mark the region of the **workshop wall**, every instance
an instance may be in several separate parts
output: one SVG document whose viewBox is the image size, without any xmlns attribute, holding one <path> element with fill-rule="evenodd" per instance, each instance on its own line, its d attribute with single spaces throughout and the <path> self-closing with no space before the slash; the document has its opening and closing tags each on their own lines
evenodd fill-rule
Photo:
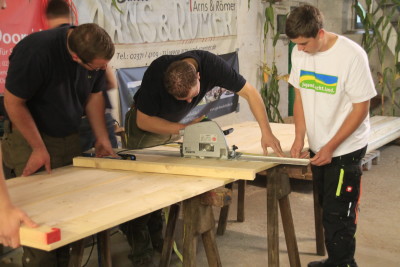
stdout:
<svg viewBox="0 0 400 267">
<path fill-rule="evenodd" d="M 162 54 L 168 54 L 180 53 L 190 49 L 203 49 L 218 54 L 228 53 L 238 49 L 240 72 L 254 87 L 261 88 L 260 69 L 264 55 L 263 48 L 263 39 L 264 9 L 270 4 L 260 0 L 247 0 L 227 0 L 219 1 L 203 0 L 197 1 L 175 0 L 171 1 L 155 0 L 142 1 L 128 0 L 117 1 L 118 7 L 122 13 L 112 6 L 111 1 L 97 0 L 73 0 L 79 13 L 79 23 L 96 22 L 107 30 L 116 44 L 116 54 L 111 62 L 113 68 L 143 67 Z M 291 8 L 304 3 L 310 3 L 320 8 L 325 16 L 327 30 L 342 34 L 350 31 L 352 17 L 351 0 L 335 1 L 311 0 L 300 1 L 282 0 L 274 5 L 275 15 L 287 14 Z M 254 119 L 245 99 L 239 99 L 240 111 L 215 119 L 222 125 L 226 125 Z M 288 74 L 288 40 L 283 33 L 276 46 L 275 55 L 276 64 L 280 75 Z M 288 84 L 284 81 L 280 81 L 280 101 L 279 108 L 283 118 L 288 115 Z M 114 118 L 119 118 L 119 99 L 117 89 L 111 93 Z M 272 58 L 272 47 L 268 47 L 266 58 L 269 63 Z M 216 2 L 226 4 L 223 8 L 214 6 Z M 360 39 L 360 35 L 354 35 L 349 38 Z"/>
</svg>

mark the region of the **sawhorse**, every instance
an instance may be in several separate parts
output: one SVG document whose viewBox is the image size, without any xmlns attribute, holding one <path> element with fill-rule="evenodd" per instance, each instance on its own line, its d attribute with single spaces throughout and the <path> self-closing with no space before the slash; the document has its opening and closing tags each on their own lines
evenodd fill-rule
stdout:
<svg viewBox="0 0 400 267">
<path fill-rule="evenodd" d="M 289 200 L 290 188 L 289 177 L 287 173 L 289 168 L 294 167 L 291 165 L 279 165 L 262 173 L 266 175 L 267 187 L 267 223 L 268 245 L 268 266 L 279 267 L 279 235 L 278 212 L 278 204 L 281 212 L 282 223 L 284 230 L 290 265 L 292 267 L 300 267 L 300 261 L 294 226 Z M 239 222 L 243 222 L 245 218 L 244 209 L 244 202 L 246 181 L 242 181 L 240 180 L 238 184 L 238 214 L 237 219 Z M 226 229 L 227 220 L 228 216 L 229 206 L 226 206 L 221 209 L 217 233 L 219 235 L 223 235 Z M 232 188 L 232 183 L 228 187 Z"/>
<path fill-rule="evenodd" d="M 201 235 L 207 258 L 210 267 L 220 267 L 222 266 L 214 235 L 215 222 L 213 214 L 212 206 L 201 204 L 201 196 L 197 196 L 183 201 L 183 222 L 184 228 L 183 251 L 183 267 L 196 267 L 196 255 L 197 239 L 199 235 Z M 159 267 L 169 267 L 174 239 L 173 238 L 179 213 L 179 204 L 171 205 L 169 215 L 160 263 Z"/>
<path fill-rule="evenodd" d="M 183 267 L 196 267 L 196 255 L 197 237 L 201 235 L 206 253 L 208 262 L 210 267 L 220 267 L 222 266 L 214 235 L 215 223 L 212 206 L 201 204 L 201 195 L 183 201 L 183 222 L 184 228 L 183 251 Z M 174 239 L 174 234 L 180 208 L 180 204 L 173 204 L 170 208 L 163 247 L 159 267 L 167 267 L 170 263 Z M 110 237 L 109 230 L 97 233 L 97 241 L 99 257 L 99 267 L 112 267 L 112 262 L 110 248 Z M 72 243 L 72 247 L 69 267 L 80 267 L 81 265 L 84 248 L 84 239 Z"/>
</svg>

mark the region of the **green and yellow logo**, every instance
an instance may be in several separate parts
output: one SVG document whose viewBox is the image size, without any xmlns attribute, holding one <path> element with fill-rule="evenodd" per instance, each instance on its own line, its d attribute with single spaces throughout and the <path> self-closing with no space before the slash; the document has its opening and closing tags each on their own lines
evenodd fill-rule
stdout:
<svg viewBox="0 0 400 267">
<path fill-rule="evenodd" d="M 300 73 L 300 86 L 301 88 L 314 90 L 317 92 L 319 92 L 331 94 L 335 94 L 336 92 L 338 78 L 339 77 L 322 74 L 317 73 L 310 71 L 301 70 Z"/>
</svg>

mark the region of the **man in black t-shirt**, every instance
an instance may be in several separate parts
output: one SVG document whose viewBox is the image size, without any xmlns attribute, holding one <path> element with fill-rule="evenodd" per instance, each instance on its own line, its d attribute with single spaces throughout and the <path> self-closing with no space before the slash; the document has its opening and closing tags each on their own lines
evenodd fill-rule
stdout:
<svg viewBox="0 0 400 267">
<path fill-rule="evenodd" d="M 73 11 L 72 13 L 70 5 L 64 0 L 52 0 L 48 2 L 45 12 L 47 21 L 49 29 L 66 26 L 72 25 Z M 81 148 L 83 152 L 84 152 L 94 147 L 96 141 L 96 137 L 95 137 L 88 119 L 86 113 L 82 118 L 80 126 L 80 136 Z M 104 98 L 106 111 L 105 116 L 106 125 L 108 132 L 111 144 L 113 148 L 118 148 L 118 143 L 114 132 L 115 130 L 115 121 L 111 114 L 112 107 L 108 95 L 107 91 L 103 91 Z M 106 83 L 106 90 L 109 90 L 117 88 L 117 81 L 112 69 L 111 66 L 108 65 L 105 71 Z"/>
<path fill-rule="evenodd" d="M 263 101 L 258 91 L 220 57 L 207 51 L 193 50 L 176 56 L 164 55 L 153 61 L 145 73 L 140 88 L 134 97 L 134 105 L 126 116 L 126 125 L 128 148 L 135 149 L 166 143 L 170 138 L 188 125 L 200 121 L 203 117 L 196 119 L 188 124 L 179 122 L 198 104 L 208 91 L 212 90 L 216 85 L 236 93 L 247 100 L 252 112 L 259 124 L 262 134 L 261 145 L 265 153 L 267 153 L 267 147 L 271 147 L 278 155 L 283 155 L 279 142 L 272 133 L 267 117 Z"/>
<path fill-rule="evenodd" d="M 134 149 L 155 146 L 173 141 L 180 131 L 190 124 L 200 122 L 204 116 L 187 123 L 180 122 L 202 99 L 206 94 L 217 85 L 233 92 L 246 99 L 260 127 L 262 134 L 261 145 L 265 153 L 267 153 L 267 147 L 271 147 L 277 155 L 284 156 L 279 142 L 272 132 L 267 117 L 263 101 L 257 90 L 223 60 L 218 56 L 207 51 L 193 50 L 176 56 L 168 55 L 162 56 L 153 61 L 145 73 L 140 88 L 134 97 L 133 107 L 127 112 L 125 125 L 127 136 L 127 148 Z M 133 257 L 135 263 L 150 260 L 153 248 L 157 249 L 161 244 L 160 236 L 162 225 L 160 210 L 126 223 L 120 227 L 128 236 L 134 236 L 133 240 L 128 240 L 134 246 Z"/>
<path fill-rule="evenodd" d="M 4 102 L 7 117 L 2 145 L 3 164 L 6 178 L 30 175 L 42 168 L 50 172 L 51 168 L 61 167 L 72 163 L 72 158 L 81 154 L 78 131 L 84 109 L 91 122 L 97 138 L 96 145 L 96 156 L 116 156 L 111 147 L 104 121 L 104 100 L 102 92 L 106 85 L 104 72 L 108 63 L 114 54 L 114 45 L 108 34 L 98 25 L 91 23 L 73 27 L 67 26 L 45 31 L 37 32 L 27 36 L 16 45 L 9 59 L 10 61 L 5 87 Z M 18 229 L 22 221 L 28 222 L 28 227 L 34 224 L 27 220 L 25 215 L 12 205 L 4 186 L 0 182 L 0 232 L 0 241 L 9 246 L 16 247 L 20 245 L 19 240 Z M 63 247 L 51 252 L 24 247 L 23 266 L 67 266 L 69 255 L 69 247 Z"/>
</svg>

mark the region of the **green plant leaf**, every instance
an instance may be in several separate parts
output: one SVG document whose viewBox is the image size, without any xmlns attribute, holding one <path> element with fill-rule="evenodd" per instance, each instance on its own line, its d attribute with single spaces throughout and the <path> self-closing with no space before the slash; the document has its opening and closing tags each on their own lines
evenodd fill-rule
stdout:
<svg viewBox="0 0 400 267">
<path fill-rule="evenodd" d="M 270 6 L 266 8 L 267 17 L 270 24 L 273 30 L 274 28 L 274 12 L 273 7 L 271 4 Z"/>
<path fill-rule="evenodd" d="M 278 40 L 279 40 L 280 35 L 281 34 L 277 31 L 274 37 L 273 42 L 273 47 L 275 47 Z"/>
<path fill-rule="evenodd" d="M 266 40 L 269 29 L 269 24 L 266 22 L 264 22 L 264 43 Z"/>
<path fill-rule="evenodd" d="M 398 53 L 400 52 L 400 35 L 398 32 L 397 37 L 395 49 L 395 52 Z"/>
<path fill-rule="evenodd" d="M 376 28 L 380 28 L 379 27 L 383 21 L 384 17 L 382 17 L 384 16 L 380 17 L 377 21 L 375 25 L 376 25 Z"/>
<path fill-rule="evenodd" d="M 373 16 L 371 13 L 367 13 L 366 16 L 365 20 L 368 26 L 369 25 L 373 25 L 374 21 Z"/>
<path fill-rule="evenodd" d="M 392 3 L 398 6 L 400 6 L 400 0 L 392 0 Z"/>
<path fill-rule="evenodd" d="M 391 32 L 393 28 L 394 27 L 390 27 L 387 32 L 385 41 L 386 45 L 387 45 L 390 39 Z"/>
<path fill-rule="evenodd" d="M 393 74 L 393 71 L 391 67 L 387 67 L 384 69 L 383 76 L 384 81 L 387 81 L 389 77 Z"/>
<path fill-rule="evenodd" d="M 360 18 L 363 23 L 365 19 L 365 16 L 363 11 L 360 6 L 356 5 L 354 6 L 355 8 L 356 13 Z"/>
<path fill-rule="evenodd" d="M 120 13 L 124 13 L 122 11 L 118 6 L 116 2 L 116 0 L 112 0 L 112 6 L 114 6 Z"/>
</svg>

